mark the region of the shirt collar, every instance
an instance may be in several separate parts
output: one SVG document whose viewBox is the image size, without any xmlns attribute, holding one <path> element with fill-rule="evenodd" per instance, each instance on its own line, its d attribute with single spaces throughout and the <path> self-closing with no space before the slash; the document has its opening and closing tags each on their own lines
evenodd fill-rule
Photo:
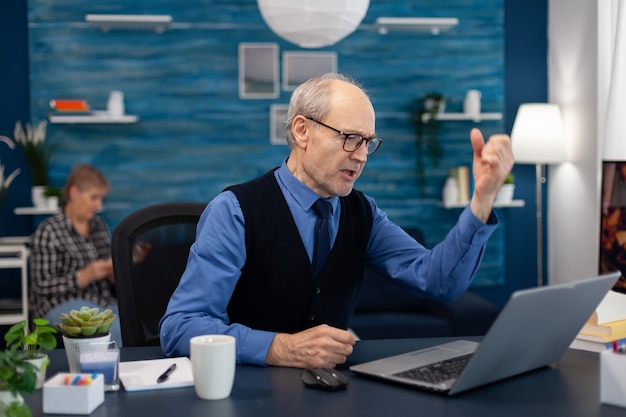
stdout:
<svg viewBox="0 0 626 417">
<path fill-rule="evenodd" d="M 276 178 L 299 205 L 306 211 L 310 210 L 313 204 L 321 197 L 294 176 L 287 166 L 287 160 L 286 158 L 276 172 Z M 331 202 L 332 210 L 332 214 L 336 213 L 337 208 L 339 204 L 339 196 L 334 196 L 324 200 Z"/>
</svg>

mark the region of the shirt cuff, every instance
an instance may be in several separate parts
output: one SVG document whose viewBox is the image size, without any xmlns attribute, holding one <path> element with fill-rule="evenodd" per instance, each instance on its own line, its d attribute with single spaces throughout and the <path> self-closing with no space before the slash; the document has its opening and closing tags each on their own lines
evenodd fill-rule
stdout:
<svg viewBox="0 0 626 417">
<path fill-rule="evenodd" d="M 481 246 L 485 244 L 498 225 L 499 221 L 497 216 L 493 210 L 491 212 L 486 224 L 479 219 L 472 213 L 469 204 L 462 212 L 458 220 L 459 229 L 464 240 L 470 242 L 472 246 L 476 245 Z"/>
<path fill-rule="evenodd" d="M 251 329 L 249 334 L 242 340 L 238 341 L 237 347 L 238 351 L 237 355 L 238 363 L 266 366 L 266 357 L 273 340 L 277 333 L 273 332 L 254 330 Z"/>
</svg>

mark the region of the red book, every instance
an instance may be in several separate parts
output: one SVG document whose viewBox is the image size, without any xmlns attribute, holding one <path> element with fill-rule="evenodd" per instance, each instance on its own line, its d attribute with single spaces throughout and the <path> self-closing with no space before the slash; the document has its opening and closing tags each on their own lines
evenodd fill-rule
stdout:
<svg viewBox="0 0 626 417">
<path fill-rule="evenodd" d="M 73 99 L 58 99 L 56 100 L 50 100 L 50 107 L 54 110 L 58 112 L 87 112 L 91 109 L 85 100 Z"/>
</svg>

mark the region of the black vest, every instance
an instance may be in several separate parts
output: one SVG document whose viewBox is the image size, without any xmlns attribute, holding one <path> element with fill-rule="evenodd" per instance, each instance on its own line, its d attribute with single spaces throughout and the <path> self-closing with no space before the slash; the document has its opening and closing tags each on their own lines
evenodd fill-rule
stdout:
<svg viewBox="0 0 626 417">
<path fill-rule="evenodd" d="M 255 329 L 291 333 L 322 324 L 346 329 L 357 301 L 363 274 L 365 255 L 373 218 L 370 205 L 361 192 L 354 191 L 346 197 L 340 197 L 341 213 L 337 237 L 325 265 L 316 277 L 298 230 L 284 197 L 274 176 L 274 170 L 249 182 L 227 188 L 236 195 L 243 212 L 245 223 L 246 262 L 227 308 L 230 322 L 242 324 Z"/>
</svg>

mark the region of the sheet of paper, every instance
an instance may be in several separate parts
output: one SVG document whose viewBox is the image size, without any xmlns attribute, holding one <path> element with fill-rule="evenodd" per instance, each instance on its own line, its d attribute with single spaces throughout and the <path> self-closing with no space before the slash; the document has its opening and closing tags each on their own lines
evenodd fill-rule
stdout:
<svg viewBox="0 0 626 417">
<path fill-rule="evenodd" d="M 119 377 L 125 390 L 129 392 L 187 387 L 193 386 L 194 383 L 190 359 L 186 357 L 177 357 L 175 358 L 170 358 L 136 361 L 120 362 L 119 367 Z M 167 380 L 161 383 L 157 383 L 157 379 L 175 362 L 176 368 L 170 375 Z"/>
</svg>

